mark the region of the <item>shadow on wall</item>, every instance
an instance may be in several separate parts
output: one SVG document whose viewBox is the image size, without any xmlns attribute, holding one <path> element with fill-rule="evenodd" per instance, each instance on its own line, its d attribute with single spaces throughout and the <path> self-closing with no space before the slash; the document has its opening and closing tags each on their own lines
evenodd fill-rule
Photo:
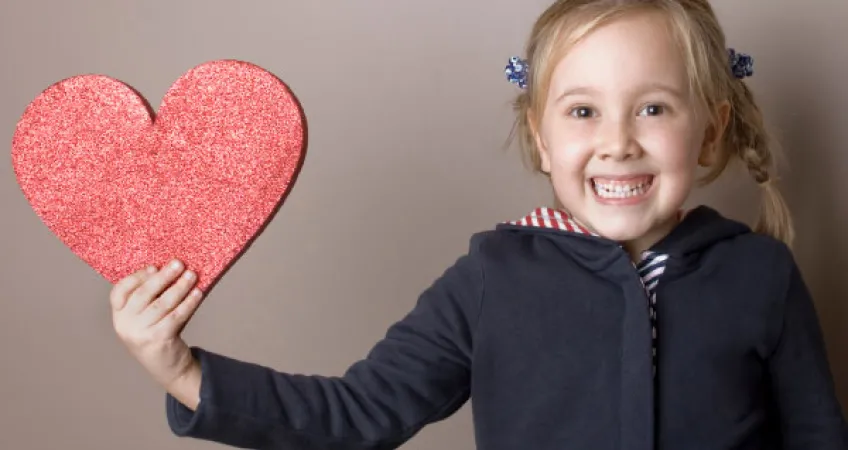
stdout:
<svg viewBox="0 0 848 450">
<path fill-rule="evenodd" d="M 820 72 L 809 72 L 802 68 L 827 66 L 827 55 L 803 50 L 812 46 L 814 42 L 798 42 L 798 49 L 783 49 L 793 56 L 793 67 L 775 77 L 776 84 L 771 88 L 779 94 L 770 120 L 783 149 L 786 163 L 781 172 L 781 187 L 792 209 L 797 233 L 794 251 L 815 301 L 827 343 L 832 367 L 843 408 L 848 412 L 848 347 L 839 344 L 848 340 L 848 310 L 844 301 L 848 298 L 848 287 L 843 267 L 848 265 L 848 244 L 844 230 L 848 229 L 848 210 L 843 199 L 838 198 L 844 175 L 838 172 L 848 162 L 836 148 L 841 145 L 848 145 L 848 136 L 838 118 L 833 114 L 842 110 L 827 88 L 836 82 L 829 83 L 817 78 Z M 817 38 L 813 36 L 808 40 L 813 41 Z"/>
</svg>

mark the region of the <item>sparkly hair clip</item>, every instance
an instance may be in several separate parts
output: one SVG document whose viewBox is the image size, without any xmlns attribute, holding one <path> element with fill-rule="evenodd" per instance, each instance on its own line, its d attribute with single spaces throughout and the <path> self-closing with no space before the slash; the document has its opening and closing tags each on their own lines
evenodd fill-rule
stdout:
<svg viewBox="0 0 848 450">
<path fill-rule="evenodd" d="M 509 82 L 515 84 L 521 89 L 525 89 L 527 85 L 529 66 L 526 60 L 516 56 L 512 56 L 505 68 L 505 73 Z M 737 53 L 733 48 L 728 49 L 729 63 L 731 71 L 736 78 L 742 79 L 753 75 L 753 65 L 754 61 L 752 56 L 742 53 Z"/>
<path fill-rule="evenodd" d="M 741 79 L 752 76 L 753 74 L 753 57 L 743 53 L 737 53 L 733 48 L 728 49 L 729 62 L 732 73 L 736 78 Z"/>
<path fill-rule="evenodd" d="M 525 89 L 527 84 L 527 75 L 529 67 L 526 61 L 519 57 L 513 55 L 510 59 L 505 69 L 505 73 L 509 82 L 516 84 L 520 89 Z"/>
</svg>

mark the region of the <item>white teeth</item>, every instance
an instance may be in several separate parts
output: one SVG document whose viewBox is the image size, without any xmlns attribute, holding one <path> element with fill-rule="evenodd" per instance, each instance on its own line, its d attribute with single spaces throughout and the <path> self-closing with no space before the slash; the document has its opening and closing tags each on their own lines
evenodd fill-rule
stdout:
<svg viewBox="0 0 848 450">
<path fill-rule="evenodd" d="M 636 184 L 610 184 L 598 183 L 593 180 L 593 186 L 599 197 L 606 198 L 627 198 L 644 194 L 646 190 L 650 187 L 650 182 L 644 182 Z"/>
</svg>

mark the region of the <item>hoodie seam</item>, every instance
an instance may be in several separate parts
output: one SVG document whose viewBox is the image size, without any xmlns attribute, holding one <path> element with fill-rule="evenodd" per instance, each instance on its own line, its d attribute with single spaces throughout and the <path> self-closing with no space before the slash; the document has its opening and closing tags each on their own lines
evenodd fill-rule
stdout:
<svg viewBox="0 0 848 450">
<path fill-rule="evenodd" d="M 790 265 L 781 272 L 785 275 L 782 279 L 787 280 L 780 291 L 782 294 L 779 301 L 776 302 L 776 323 L 769 335 L 770 347 L 766 359 L 772 359 L 780 348 L 784 335 L 787 305 L 789 301 L 790 291 L 792 287 L 793 279 L 796 274 L 794 272 L 798 269 Z M 781 256 L 785 258 L 787 253 L 785 250 Z"/>
<path fill-rule="evenodd" d="M 486 287 L 485 262 L 485 258 L 481 258 L 480 255 L 482 252 L 482 242 L 478 242 L 475 250 L 480 279 L 479 292 L 476 316 L 474 320 L 472 336 L 470 361 L 473 361 L 473 356 L 479 328 L 479 324 L 482 319 Z"/>
</svg>

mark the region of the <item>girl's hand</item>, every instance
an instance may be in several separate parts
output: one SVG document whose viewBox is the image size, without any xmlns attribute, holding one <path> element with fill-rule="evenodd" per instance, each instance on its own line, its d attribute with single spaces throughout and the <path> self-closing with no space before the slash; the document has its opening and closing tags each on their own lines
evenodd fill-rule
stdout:
<svg viewBox="0 0 848 450">
<path fill-rule="evenodd" d="M 153 379 L 187 406 L 193 410 L 199 400 L 200 368 L 180 334 L 200 304 L 202 296 L 199 290 L 193 288 L 197 277 L 192 271 L 185 271 L 181 262 L 175 261 L 157 272 L 155 266 L 133 274 L 115 283 L 110 296 L 115 331 L 132 355 L 152 375 Z"/>
</svg>

